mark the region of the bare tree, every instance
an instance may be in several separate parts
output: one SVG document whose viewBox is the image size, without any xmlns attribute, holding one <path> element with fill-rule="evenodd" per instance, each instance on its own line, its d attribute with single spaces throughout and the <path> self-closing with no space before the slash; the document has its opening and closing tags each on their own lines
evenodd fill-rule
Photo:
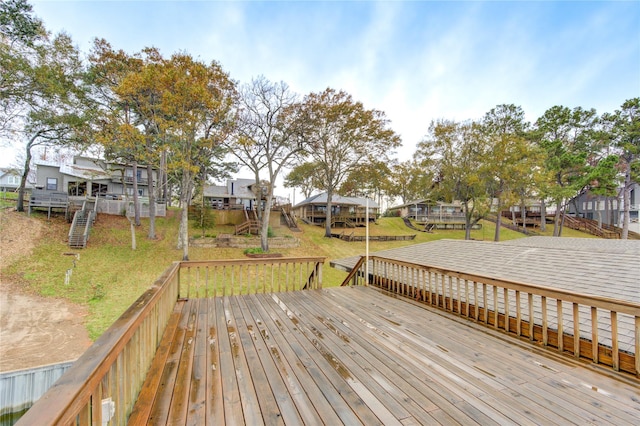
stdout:
<svg viewBox="0 0 640 426">
<path fill-rule="evenodd" d="M 230 152 L 245 166 L 253 172 L 256 183 L 254 191 L 258 200 L 265 198 L 264 206 L 258 203 L 258 213 L 261 223 L 261 249 L 268 252 L 268 229 L 276 179 L 284 169 L 292 165 L 294 161 L 304 150 L 296 119 L 295 108 L 297 97 L 284 82 L 274 83 L 261 76 L 241 88 L 239 99 L 239 111 L 237 119 L 237 136 L 229 145 Z"/>
</svg>

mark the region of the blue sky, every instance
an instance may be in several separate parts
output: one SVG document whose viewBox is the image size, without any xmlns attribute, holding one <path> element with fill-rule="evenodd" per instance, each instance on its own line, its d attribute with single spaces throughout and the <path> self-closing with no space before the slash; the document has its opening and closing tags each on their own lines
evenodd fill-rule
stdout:
<svg viewBox="0 0 640 426">
<path fill-rule="evenodd" d="M 157 46 L 166 57 L 177 51 L 185 51 L 204 61 L 217 60 L 234 80 L 244 83 L 261 74 L 273 81 L 283 81 L 301 95 L 331 87 L 345 90 L 367 107 L 383 110 L 391 121 L 392 128 L 403 137 L 403 147 L 398 153 L 399 159 L 409 158 L 433 119 L 478 119 L 497 104 L 512 103 L 522 106 L 529 120 L 533 121 L 552 105 L 594 107 L 599 113 L 616 110 L 625 99 L 640 96 L 640 1 L 580 2 L 567 1 L 509 2 L 361 1 L 338 2 L 290 1 L 286 2 L 150 1 L 32 1 L 35 13 L 52 32 L 67 31 L 83 53 L 88 53 L 95 37 L 105 38 L 115 47 L 133 53 L 146 46 Z"/>
</svg>

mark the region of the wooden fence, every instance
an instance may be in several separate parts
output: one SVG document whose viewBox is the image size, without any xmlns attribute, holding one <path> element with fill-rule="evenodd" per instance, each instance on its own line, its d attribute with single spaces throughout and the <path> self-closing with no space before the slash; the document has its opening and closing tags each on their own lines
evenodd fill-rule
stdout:
<svg viewBox="0 0 640 426">
<path fill-rule="evenodd" d="M 17 425 L 80 425 L 125 424 L 134 406 L 165 329 L 171 318 L 179 315 L 174 308 L 179 297 L 212 297 L 223 295 L 264 292 L 289 291 L 322 287 L 322 266 L 325 258 L 316 257 L 312 258 L 291 258 L 207 261 L 197 262 L 174 262 L 162 275 L 73 365 L 19 421 Z"/>
<path fill-rule="evenodd" d="M 569 291 L 527 284 L 373 256 L 369 259 L 369 276 L 367 280 L 364 256 L 359 260 L 342 285 L 373 285 L 484 324 L 521 338 L 525 338 L 564 353 L 610 367 L 616 371 L 622 371 L 640 376 L 640 304 L 627 301 L 576 293 Z"/>
</svg>

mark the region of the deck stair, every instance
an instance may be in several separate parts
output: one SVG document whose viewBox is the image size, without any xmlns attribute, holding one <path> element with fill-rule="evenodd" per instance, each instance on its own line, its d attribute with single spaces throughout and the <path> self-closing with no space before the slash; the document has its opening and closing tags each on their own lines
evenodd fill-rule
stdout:
<svg viewBox="0 0 640 426">
<path fill-rule="evenodd" d="M 256 220 L 248 220 L 239 225 L 235 225 L 235 235 L 242 235 L 249 234 L 260 235 L 260 223 Z"/>
<path fill-rule="evenodd" d="M 301 232 L 301 229 L 298 227 L 297 222 L 295 216 L 291 214 L 283 207 L 281 210 L 282 216 L 284 219 L 286 223 L 289 228 L 290 229 L 295 232 Z"/>
<path fill-rule="evenodd" d="M 536 232 L 529 229 L 523 229 L 522 226 L 514 225 L 511 221 L 511 217 L 508 217 L 503 214 L 502 219 L 500 224 L 502 228 L 506 228 L 518 232 L 522 233 L 529 236 L 536 236 L 541 234 Z M 486 217 L 485 216 L 485 220 L 490 221 L 497 224 L 497 217 L 494 215 L 490 215 Z"/>
<path fill-rule="evenodd" d="M 411 229 L 421 232 L 430 232 L 433 230 L 434 226 L 433 224 L 429 224 L 427 223 L 424 228 L 425 229 L 420 229 L 414 226 L 413 224 L 408 217 L 403 217 L 403 222 L 404 220 L 405 225 Z"/>
<path fill-rule="evenodd" d="M 622 232 L 621 228 L 604 223 L 600 224 L 595 220 L 565 215 L 564 218 L 564 225 L 572 229 L 583 231 L 602 238 L 609 239 L 620 239 Z M 628 239 L 640 240 L 640 234 L 630 231 L 628 233 Z"/>
<path fill-rule="evenodd" d="M 95 221 L 96 215 L 95 203 L 85 201 L 82 209 L 75 212 L 69 233 L 68 240 L 69 247 L 74 248 L 85 248 L 87 244 L 92 226 Z"/>
</svg>

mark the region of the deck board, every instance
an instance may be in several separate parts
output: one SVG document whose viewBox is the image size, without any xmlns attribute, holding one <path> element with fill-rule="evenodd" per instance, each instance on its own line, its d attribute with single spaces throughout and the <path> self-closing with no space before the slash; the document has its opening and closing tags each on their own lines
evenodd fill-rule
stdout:
<svg viewBox="0 0 640 426">
<path fill-rule="evenodd" d="M 399 425 L 436 424 L 636 424 L 640 416 L 639 381 L 632 377 L 601 372 L 598 368 L 556 354 L 447 313 L 384 294 L 375 288 L 342 287 L 319 290 L 195 299 L 183 303 L 180 319 L 167 335 L 159 355 L 166 359 L 164 370 L 156 368 L 147 380 L 139 404 L 154 404 L 149 411 L 136 406 L 134 413 L 151 412 L 148 419 L 136 418 L 136 424 L 348 424 L 395 424 Z M 148 396 L 154 385 L 158 395 Z"/>
</svg>

